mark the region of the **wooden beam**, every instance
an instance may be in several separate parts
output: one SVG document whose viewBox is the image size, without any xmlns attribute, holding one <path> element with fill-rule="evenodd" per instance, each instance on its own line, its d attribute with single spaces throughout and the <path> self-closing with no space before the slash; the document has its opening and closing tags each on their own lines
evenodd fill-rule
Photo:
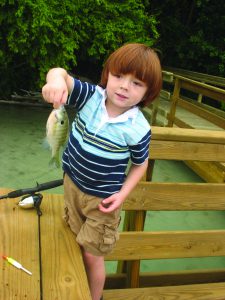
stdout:
<svg viewBox="0 0 225 300">
<path fill-rule="evenodd" d="M 123 208 L 125 210 L 162 211 L 166 210 L 170 211 L 193 210 L 199 211 L 204 210 L 225 210 L 225 184 L 221 184 L 213 183 L 209 184 L 205 183 L 167 183 L 163 182 L 159 183 L 155 182 L 140 182 L 135 189 L 129 196 L 124 203 Z"/>
<path fill-rule="evenodd" d="M 225 146 L 225 132 L 223 131 L 217 131 L 207 130 L 179 128 L 173 127 L 174 128 L 166 127 L 162 127 L 152 126 L 152 140 L 158 140 L 177 141 L 196 142 L 209 143 L 213 143 L 224 144 Z"/>
<path fill-rule="evenodd" d="M 171 97 L 171 93 L 167 91 L 162 89 L 160 92 L 160 95 L 159 96 L 161 101 L 162 99 L 165 100 L 169 101 Z"/>
<path fill-rule="evenodd" d="M 207 182 L 212 183 L 225 183 L 225 167 L 223 163 L 216 162 L 198 161 L 184 161 L 185 164 L 189 167 L 197 174 L 203 179 Z"/>
<path fill-rule="evenodd" d="M 23 267 L 33 273 L 29 275 L 23 271 L 9 264 L 1 258 L 0 287 L 0 299 L 8 300 L 19 299 L 40 299 L 40 281 L 39 258 L 38 222 L 38 218 L 35 210 L 24 210 L 17 206 L 19 199 L 6 199 L 0 201 L 0 221 L 1 233 L 0 235 L 1 255 L 5 255 L 11 257 L 23 265 Z M 1 195 L 9 193 L 9 189 L 0 189 L 0 193 Z"/>
<path fill-rule="evenodd" d="M 42 260 L 43 294 L 43 299 L 58 299 L 75 300 L 73 299 L 87 300 L 91 299 L 80 248 L 76 242 L 74 235 L 62 219 L 63 211 L 63 205 L 62 196 L 53 195 L 49 194 L 45 194 L 42 203 L 42 208 L 43 214 L 41 217 L 41 232 Z"/>
<path fill-rule="evenodd" d="M 149 232 L 124 232 L 120 233 L 120 238 L 113 252 L 106 257 L 107 260 L 127 260 L 150 259 L 161 259 L 201 257 L 225 256 L 225 230 L 196 230 L 194 231 L 171 231 Z"/>
<path fill-rule="evenodd" d="M 221 269 L 202 269 L 188 270 L 176 271 L 154 272 L 146 272 L 140 274 L 140 287 L 160 286 L 173 285 L 195 284 L 202 283 L 224 282 L 225 274 L 225 268 Z"/>
<path fill-rule="evenodd" d="M 190 128 L 194 129 L 194 127 L 187 123 L 177 117 L 175 117 L 174 120 L 174 125 L 178 127 L 185 128 L 187 128 L 192 129 Z"/>
<path fill-rule="evenodd" d="M 179 99 L 181 84 L 179 79 L 177 77 L 175 80 L 174 90 L 173 93 L 171 97 L 171 104 L 170 111 L 168 115 L 168 127 L 173 127 L 174 120 L 176 112 L 176 107 Z"/>
<path fill-rule="evenodd" d="M 208 121 L 223 129 L 225 129 L 225 119 L 222 117 L 208 110 L 196 105 L 185 100 L 180 98 L 178 104 L 181 107 L 189 111 L 198 116 L 199 116 Z"/>
<path fill-rule="evenodd" d="M 173 73 L 166 71 L 162 71 L 163 81 L 168 82 L 173 82 Z"/>
<path fill-rule="evenodd" d="M 164 70 L 170 72 L 174 73 L 175 75 L 179 75 L 183 77 L 188 77 L 198 81 L 208 83 L 217 86 L 225 87 L 225 78 L 223 77 L 216 76 L 202 73 L 192 71 L 178 68 L 165 67 Z"/>
<path fill-rule="evenodd" d="M 158 287 L 154 287 L 134 289 L 105 290 L 103 294 L 104 300 L 115 300 L 113 299 L 122 300 L 133 300 L 160 299 L 193 300 L 201 300 L 205 299 L 214 300 L 223 300 L 225 293 L 225 283 L 211 283 L 209 284 L 199 284 L 174 286 Z"/>
<path fill-rule="evenodd" d="M 208 97 L 218 101 L 223 102 L 225 101 L 225 90 L 223 89 L 200 82 L 184 77 L 178 75 L 174 75 L 175 78 L 180 80 L 180 87 L 197 93 L 197 94 L 201 94 Z"/>
<path fill-rule="evenodd" d="M 180 285 L 207 283 L 224 282 L 225 274 L 225 269 L 198 269 L 194 270 L 171 271 L 157 272 L 144 272 L 140 273 L 140 287 L 148 287 Z M 113 289 L 126 288 L 126 278 L 125 274 L 107 274 L 105 285 L 104 289 Z"/>
<path fill-rule="evenodd" d="M 177 142 L 164 140 L 152 140 L 150 146 L 150 158 L 153 159 L 181 160 L 185 160 L 208 161 L 218 161 L 225 162 L 225 144 L 209 144 L 198 142 L 200 143 L 188 142 Z"/>
</svg>

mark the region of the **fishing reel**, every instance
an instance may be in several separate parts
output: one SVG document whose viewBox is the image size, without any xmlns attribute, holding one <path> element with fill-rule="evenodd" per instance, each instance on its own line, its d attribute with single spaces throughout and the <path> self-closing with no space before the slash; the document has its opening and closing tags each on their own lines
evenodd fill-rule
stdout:
<svg viewBox="0 0 225 300">
<path fill-rule="evenodd" d="M 21 198 L 21 199 L 18 204 L 18 206 L 24 209 L 28 209 L 35 208 L 39 217 L 40 216 L 42 215 L 42 210 L 41 212 L 40 206 L 42 201 L 43 195 L 39 193 L 35 193 L 33 194 L 27 195 Z"/>
<path fill-rule="evenodd" d="M 42 194 L 36 192 L 50 189 L 63 185 L 63 179 L 59 179 L 59 180 L 52 181 L 41 184 L 37 183 L 37 186 L 32 188 L 21 189 L 9 192 L 9 193 L 4 195 L 0 195 L 0 200 L 8 198 L 16 198 L 21 196 L 25 196 L 19 201 L 18 206 L 25 209 L 34 208 L 35 208 L 39 217 L 43 214 L 42 213 L 40 209 L 41 202 L 43 197 Z"/>
</svg>

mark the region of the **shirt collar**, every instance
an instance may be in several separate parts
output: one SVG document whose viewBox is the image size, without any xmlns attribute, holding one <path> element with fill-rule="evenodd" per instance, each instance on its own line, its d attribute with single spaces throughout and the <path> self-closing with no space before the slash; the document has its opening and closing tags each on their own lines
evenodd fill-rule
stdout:
<svg viewBox="0 0 225 300">
<path fill-rule="evenodd" d="M 108 115 L 105 104 L 106 98 L 107 98 L 106 89 L 104 89 L 99 86 L 97 86 L 97 88 L 98 92 L 102 95 L 102 99 L 101 106 L 103 110 L 104 117 L 105 119 L 107 116 L 107 121 L 110 123 L 114 123 L 123 122 L 127 121 L 129 118 L 132 119 L 132 124 L 134 123 L 138 113 L 139 109 L 137 106 L 135 106 L 131 108 L 122 114 L 114 118 L 110 118 Z"/>
</svg>

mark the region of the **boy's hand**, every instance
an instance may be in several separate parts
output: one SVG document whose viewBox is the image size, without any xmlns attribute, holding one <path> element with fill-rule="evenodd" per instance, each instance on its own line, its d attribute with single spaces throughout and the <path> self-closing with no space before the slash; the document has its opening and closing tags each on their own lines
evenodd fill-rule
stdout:
<svg viewBox="0 0 225 300">
<path fill-rule="evenodd" d="M 58 77 L 60 78 L 55 78 L 55 79 L 50 81 L 46 84 L 43 86 L 42 91 L 43 98 L 48 102 L 53 104 L 54 108 L 57 108 L 62 105 L 66 103 L 68 95 L 68 90 L 67 85 L 64 79 L 65 78 Z"/>
<path fill-rule="evenodd" d="M 99 205 L 99 210 L 105 213 L 109 213 L 115 211 L 117 209 L 121 206 L 125 199 L 122 197 L 120 193 L 116 193 L 103 200 Z"/>
</svg>

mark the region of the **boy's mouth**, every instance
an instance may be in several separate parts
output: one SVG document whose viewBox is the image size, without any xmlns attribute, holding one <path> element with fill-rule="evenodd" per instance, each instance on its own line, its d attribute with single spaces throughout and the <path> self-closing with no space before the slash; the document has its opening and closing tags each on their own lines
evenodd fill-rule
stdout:
<svg viewBox="0 0 225 300">
<path fill-rule="evenodd" d="M 116 93 L 116 96 L 121 99 L 125 99 L 124 100 L 128 98 L 128 97 L 122 94 L 118 93 Z"/>
</svg>

